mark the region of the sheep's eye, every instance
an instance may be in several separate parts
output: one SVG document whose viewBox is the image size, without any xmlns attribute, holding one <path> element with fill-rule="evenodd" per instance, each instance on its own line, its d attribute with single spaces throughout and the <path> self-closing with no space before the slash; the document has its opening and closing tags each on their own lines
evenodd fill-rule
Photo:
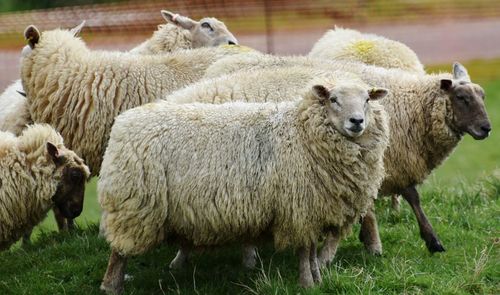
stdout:
<svg viewBox="0 0 500 295">
<path fill-rule="evenodd" d="M 369 98 L 365 100 L 367 101 L 364 103 L 368 103 L 369 102 Z"/>
<path fill-rule="evenodd" d="M 73 182 L 80 182 L 82 180 L 83 176 L 81 172 L 76 170 L 73 170 L 72 172 L 71 170 L 70 177 Z"/>
<path fill-rule="evenodd" d="M 337 98 L 332 96 L 333 97 L 330 97 L 331 104 L 332 103 L 338 103 L 337 100 Z"/>
<path fill-rule="evenodd" d="M 200 25 L 204 28 L 206 28 L 211 30 L 212 32 L 213 30 L 213 29 L 208 22 L 204 22 Z"/>
</svg>

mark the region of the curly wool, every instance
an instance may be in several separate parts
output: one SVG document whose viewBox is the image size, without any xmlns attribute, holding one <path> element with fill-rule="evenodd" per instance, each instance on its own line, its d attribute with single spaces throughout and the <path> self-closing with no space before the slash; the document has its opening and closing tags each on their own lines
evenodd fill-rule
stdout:
<svg viewBox="0 0 500 295">
<path fill-rule="evenodd" d="M 389 115 L 391 143 L 384 157 L 386 175 L 380 191 L 381 195 L 397 194 L 406 187 L 423 183 L 433 170 L 446 160 L 462 138 L 463 134 L 453 131 L 457 129 L 453 124 L 453 113 L 448 95 L 440 89 L 440 79 L 451 79 L 451 74 L 427 75 L 415 75 L 399 69 L 386 69 L 370 65 L 350 62 L 327 62 L 310 58 L 290 57 L 254 56 L 250 58 L 245 57 L 245 63 L 239 63 L 238 67 L 244 71 L 209 81 L 201 82 L 219 91 L 214 96 L 198 83 L 186 88 L 187 96 L 182 97 L 182 91 L 177 92 L 167 99 L 179 102 L 185 102 L 186 97 L 197 97 L 205 96 L 205 100 L 215 96 L 214 101 L 246 100 L 245 92 L 261 94 L 256 98 L 264 98 L 268 101 L 280 101 L 287 98 L 279 94 L 279 89 L 291 93 L 302 90 L 306 81 L 310 80 L 321 71 L 327 71 L 332 76 L 339 77 L 356 75 L 368 85 L 390 89 L 389 95 L 380 101 Z M 218 70 L 224 67 L 231 72 L 231 65 L 226 58 L 214 64 Z M 273 79 L 278 87 L 267 88 L 266 79 Z M 297 67 L 298 63 L 304 67 Z M 302 84 L 297 81 L 303 79 Z M 203 95 L 196 95 L 197 91 Z M 268 70 L 257 70 L 263 68 Z"/>
<path fill-rule="evenodd" d="M 0 250 L 6 249 L 14 243 L 24 234 L 28 232 L 45 218 L 46 214 L 53 206 L 52 198 L 56 191 L 60 175 L 55 173 L 56 167 L 46 150 L 46 142 L 51 142 L 59 148 L 63 148 L 63 138 L 47 124 L 28 126 L 17 139 L 13 134 L 6 132 L 0 132 L 0 242 Z"/>
<path fill-rule="evenodd" d="M 326 118 L 326 109 L 309 93 L 304 100 L 293 102 L 257 104 L 244 103 L 210 104 L 174 104 L 163 101 L 143 106 L 126 112 L 118 117 L 112 131 L 108 148 L 105 155 L 98 185 L 99 200 L 104 213 L 105 235 L 113 248 L 126 255 L 140 254 L 168 238 L 188 241 L 195 246 L 211 246 L 233 241 L 252 240 L 267 232 L 272 233 L 277 248 L 311 245 L 327 227 L 339 227 L 342 235 L 346 235 L 357 218 L 370 207 L 384 174 L 382 156 L 388 141 L 388 131 L 385 112 L 375 103 L 371 114 L 373 122 L 359 138 L 352 140 L 340 135 Z"/>
<path fill-rule="evenodd" d="M 187 30 L 183 29 L 171 24 L 164 24 L 158 26 L 158 30 L 153 33 L 152 37 L 137 46 L 129 51 L 129 53 L 146 55 L 151 54 L 161 54 L 171 52 L 182 49 L 188 49 L 192 48 L 191 33 Z"/>
<path fill-rule="evenodd" d="M 312 57 L 333 60 L 337 60 L 356 61 L 386 68 L 396 68 L 418 74 L 425 74 L 424 68 L 414 51 L 404 44 L 396 41 L 372 34 L 364 34 L 352 29 L 345 29 L 336 27 L 334 30 L 329 30 L 313 47 L 309 54 Z"/>
<path fill-rule="evenodd" d="M 25 97 L 16 91 L 23 91 L 22 85 L 20 80 L 17 80 L 4 91 L 0 96 L 0 131 L 10 132 L 18 136 L 21 132 L 31 120 Z"/>
<path fill-rule="evenodd" d="M 22 59 L 21 72 L 23 86 L 27 94 L 30 111 L 33 121 L 48 123 L 55 127 L 62 135 L 68 147 L 83 157 L 95 176 L 99 170 L 104 151 L 114 119 L 119 114 L 125 110 L 153 101 L 164 95 L 200 79 L 208 66 L 216 60 L 227 55 L 245 53 L 248 49 L 235 46 L 221 46 L 214 48 L 201 48 L 157 56 L 139 56 L 131 54 L 115 52 L 90 51 L 80 39 L 73 36 L 69 31 L 61 30 L 42 32 L 39 42 L 30 54 Z"/>
</svg>

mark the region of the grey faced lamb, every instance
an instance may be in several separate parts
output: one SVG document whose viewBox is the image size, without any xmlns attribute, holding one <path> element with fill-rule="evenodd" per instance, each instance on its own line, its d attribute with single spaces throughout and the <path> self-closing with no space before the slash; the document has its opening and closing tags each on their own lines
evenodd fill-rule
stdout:
<svg viewBox="0 0 500 295">
<path fill-rule="evenodd" d="M 8 132 L 0 132 L 0 250 L 7 249 L 23 235 L 30 232 L 32 228 L 42 221 L 49 210 L 55 206 L 64 217 L 73 218 L 79 216 L 83 208 L 85 183 L 90 174 L 89 169 L 75 153 L 64 146 L 62 137 L 53 129 L 49 126 L 44 124 L 36 124 L 25 128 L 19 138 Z"/>
<path fill-rule="evenodd" d="M 355 30 L 335 27 L 337 28 L 327 31 L 321 39 L 316 42 L 308 56 L 323 59 L 332 60 L 355 61 L 390 69 L 391 68 L 401 69 L 416 74 L 425 74 L 424 68 L 414 51 L 404 44 L 400 42 L 388 39 L 384 37 L 373 34 L 365 34 Z"/>
<path fill-rule="evenodd" d="M 316 257 L 316 242 L 325 229 L 335 228 L 342 237 L 348 234 L 353 223 L 371 207 L 384 173 L 382 156 L 388 142 L 388 129 L 385 112 L 379 104 L 370 101 L 386 96 L 385 89 L 374 89 L 356 83 L 326 82 L 312 86 L 302 97 L 292 101 L 277 103 L 178 104 L 162 101 L 129 110 L 116 118 L 104 159 L 98 184 L 99 201 L 104 213 L 105 235 L 112 248 L 109 264 L 101 288 L 112 295 L 123 292 L 123 278 L 127 257 L 142 254 L 165 240 L 181 241 L 192 248 L 219 245 L 234 241 L 252 241 L 267 233 L 271 233 L 277 250 L 289 247 L 299 249 L 300 263 L 300 283 L 306 288 L 321 280 Z M 353 124 L 351 119 L 359 120 L 358 115 L 365 119 L 367 125 Z"/>
<path fill-rule="evenodd" d="M 139 45 L 130 51 L 131 53 L 142 54 L 161 54 L 181 49 L 186 49 L 217 46 L 225 44 L 234 45 L 238 44 L 237 40 L 231 32 L 227 28 L 224 23 L 213 17 L 205 17 L 197 21 L 193 20 L 189 17 L 180 15 L 164 10 L 160 12 L 167 22 L 167 24 L 159 26 L 158 30 L 154 32 L 152 37 Z"/>
<path fill-rule="evenodd" d="M 75 37 L 71 31 L 63 30 L 46 31 L 40 35 L 35 26 L 29 26 L 25 33 L 31 52 L 22 59 L 21 68 L 22 81 L 33 121 L 49 123 L 60 132 L 68 146 L 84 158 L 95 176 L 99 170 L 111 127 L 116 116 L 126 110 L 150 102 L 200 79 L 209 65 L 224 56 L 235 54 L 246 54 L 253 51 L 247 48 L 233 45 L 228 45 L 211 48 L 201 48 L 154 56 L 139 56 L 127 53 L 96 51 L 90 51 L 80 39 Z"/>
<path fill-rule="evenodd" d="M 379 85 L 390 90 L 391 94 L 381 102 L 390 114 L 391 144 L 386 152 L 385 159 L 387 174 L 384 180 L 380 194 L 385 195 L 402 194 L 414 211 L 418 221 L 421 236 L 430 252 L 445 251 L 421 207 L 416 186 L 424 182 L 431 172 L 445 160 L 457 145 L 466 132 L 478 140 L 486 138 L 492 129 L 484 105 L 484 91 L 479 85 L 472 83 L 466 69 L 458 63 L 453 64 L 453 74 L 427 75 L 415 75 L 399 69 L 384 69 L 379 67 L 357 63 L 339 62 L 321 62 L 312 58 L 288 57 L 254 56 L 237 65 L 242 72 L 224 78 L 220 78 L 220 82 L 202 82 L 207 85 L 194 90 L 191 97 L 199 97 L 194 93 L 199 90 L 203 95 L 211 93 L 207 90 L 211 84 L 217 90 L 214 102 L 224 99 L 245 99 L 245 87 L 250 87 L 248 91 L 252 94 L 262 84 L 264 88 L 266 81 L 260 81 L 258 76 L 273 79 L 281 89 L 292 92 L 302 87 L 293 77 L 307 80 L 303 75 L 311 75 L 320 69 L 326 70 L 341 76 L 347 73 L 354 74 L 370 85 Z M 370 252 L 378 254 L 383 250 L 377 238 L 378 234 L 374 225 L 375 218 L 364 219 L 360 237 Z M 298 63 L 310 68 L 294 74 L 288 71 L 283 78 L 283 82 L 277 82 L 279 75 L 273 75 L 272 71 L 277 71 L 281 67 L 295 68 Z M 283 98 L 271 89 L 259 96 L 269 101 Z M 269 74 L 258 73 L 248 74 L 262 66 L 269 69 Z M 182 95 L 175 94 L 174 101 L 182 102 Z M 234 81 L 230 88 L 224 80 Z M 322 253 L 321 257 L 330 256 Z M 245 81 L 253 81 L 251 85 Z M 194 85 L 189 88 L 195 89 Z"/>
</svg>

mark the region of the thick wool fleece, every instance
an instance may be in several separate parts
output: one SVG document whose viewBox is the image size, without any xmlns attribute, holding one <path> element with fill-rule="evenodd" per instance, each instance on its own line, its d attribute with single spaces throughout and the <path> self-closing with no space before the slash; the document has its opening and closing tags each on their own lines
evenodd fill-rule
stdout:
<svg viewBox="0 0 500 295">
<path fill-rule="evenodd" d="M 0 131 L 10 132 L 18 136 L 21 132 L 31 121 L 29 112 L 25 97 L 16 91 L 23 91 L 21 80 L 17 80 L 4 91 L 0 96 Z"/>
<path fill-rule="evenodd" d="M 7 248 L 18 240 L 23 234 L 30 232 L 32 228 L 42 221 L 53 205 L 52 198 L 56 191 L 60 175 L 55 174 L 56 167 L 46 150 L 46 142 L 51 142 L 59 148 L 63 148 L 63 138 L 53 129 L 47 125 L 33 125 L 25 129 L 20 137 L 16 138 L 13 134 L 6 132 L 0 132 L 0 250 Z"/>
<path fill-rule="evenodd" d="M 98 185 L 99 200 L 102 207 L 106 236 L 112 248 L 126 255 L 140 254 L 168 238 L 183 240 L 198 246 L 217 245 L 232 241 L 252 240 L 267 232 L 272 234 L 277 248 L 305 246 L 317 241 L 318 237 L 327 227 L 339 227 L 342 235 L 347 234 L 353 224 L 372 204 L 384 174 L 382 156 L 388 141 L 388 130 L 385 113 L 380 105 L 374 104 L 371 112 L 372 122 L 362 136 L 356 139 L 348 139 L 336 131 L 327 117 L 327 109 L 308 93 L 304 100 L 293 102 L 257 104 L 246 103 L 208 104 L 174 104 L 163 101 L 143 106 L 126 112 L 118 117 L 112 131 L 108 148 L 105 155 Z"/>
<path fill-rule="evenodd" d="M 61 133 L 68 147 L 83 157 L 90 167 L 94 175 L 98 173 L 111 127 L 116 116 L 125 110 L 150 102 L 200 79 L 208 66 L 216 60 L 226 55 L 246 53 L 250 50 L 237 46 L 221 46 L 213 48 L 202 48 L 155 56 L 139 56 L 127 53 L 94 51 L 90 51 L 80 39 L 74 37 L 69 31 L 61 30 L 42 32 L 39 42 L 30 54 L 22 59 L 21 72 L 23 86 L 27 94 L 30 112 L 34 122 L 42 122 L 51 124 Z"/>
<path fill-rule="evenodd" d="M 395 68 L 418 74 L 425 74 L 424 68 L 414 51 L 404 44 L 396 41 L 372 34 L 363 34 L 355 30 L 339 28 L 333 30 L 329 30 L 313 47 L 309 54 L 312 57 L 333 60 L 338 60 L 355 61 L 390 69 Z"/>
<path fill-rule="evenodd" d="M 369 85 L 389 89 L 389 95 L 380 101 L 390 116 L 390 132 L 391 143 L 386 151 L 384 159 L 386 175 L 380 191 L 382 195 L 396 194 L 408 186 L 421 184 L 435 168 L 439 166 L 451 153 L 462 138 L 462 133 L 453 131 L 457 129 L 453 124 L 453 114 L 448 94 L 440 89 L 440 79 L 451 79 L 451 74 L 429 75 L 415 75 L 399 69 L 386 69 L 374 66 L 348 62 L 320 62 L 316 59 L 293 57 L 254 56 L 245 59 L 248 63 L 239 65 L 240 69 L 251 71 L 232 74 L 226 77 L 205 82 L 207 89 L 195 84 L 185 89 L 192 97 L 199 98 L 197 91 L 203 94 L 205 101 L 211 97 L 208 86 L 212 84 L 217 91 L 214 102 L 234 100 L 247 100 L 246 92 L 253 93 L 260 91 L 259 99 L 265 98 L 266 101 L 281 101 L 285 98 L 275 91 L 282 89 L 289 93 L 302 90 L 305 82 L 312 79 L 321 70 L 329 71 L 332 76 L 338 77 L 355 75 Z M 167 99 L 178 102 L 186 102 L 180 90 Z M 277 87 L 266 89 L 266 79 L 274 79 Z M 304 83 L 297 83 L 297 78 L 303 79 Z M 304 65 L 306 69 L 295 66 L 298 64 Z M 231 64 L 225 64 L 227 70 Z M 268 70 L 256 70 L 262 67 Z M 273 70 L 276 74 L 271 78 Z M 225 81 L 233 81 L 232 85 Z M 263 82 L 263 88 L 258 87 Z M 252 80 L 252 84 L 245 82 Z"/>
<path fill-rule="evenodd" d="M 171 52 L 182 49 L 188 49 L 192 48 L 192 36 L 189 31 L 174 25 L 170 24 L 165 24 L 163 25 L 159 25 L 157 30 L 156 30 L 151 38 L 145 41 L 131 50 L 130 49 L 130 53 L 147 55 L 148 54 L 159 54 Z"/>
</svg>

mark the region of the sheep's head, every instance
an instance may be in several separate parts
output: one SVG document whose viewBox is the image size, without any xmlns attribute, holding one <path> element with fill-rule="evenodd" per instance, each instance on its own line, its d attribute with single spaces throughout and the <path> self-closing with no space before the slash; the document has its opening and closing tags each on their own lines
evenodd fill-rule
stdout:
<svg viewBox="0 0 500 295">
<path fill-rule="evenodd" d="M 453 68 L 453 79 L 441 79 L 441 89 L 447 93 L 450 100 L 453 114 L 453 128 L 461 132 L 468 132 L 475 140 L 480 140 L 488 137 L 491 130 L 491 125 L 484 104 L 485 93 L 481 86 L 471 82 L 470 78 L 465 67 L 458 63 L 454 63 Z"/>
<path fill-rule="evenodd" d="M 24 57 L 28 56 L 37 45 L 40 41 L 41 35 L 40 31 L 33 25 L 29 25 L 25 30 L 23 35 L 26 40 L 28 44 L 22 49 L 22 57 Z M 81 31 L 85 24 L 85 21 L 84 21 L 77 26 L 69 30 L 69 33 L 76 37 L 77 36 L 79 35 Z"/>
<path fill-rule="evenodd" d="M 235 45 L 239 44 L 237 40 L 227 28 L 224 23 L 214 18 L 203 18 L 198 21 L 193 20 L 188 17 L 172 13 L 165 10 L 161 10 L 162 15 L 168 22 L 191 32 L 192 38 L 192 48 L 219 46 L 224 44 Z"/>
<path fill-rule="evenodd" d="M 377 100 L 385 97 L 388 93 L 387 89 L 377 88 L 371 88 L 353 83 L 345 83 L 336 86 L 329 90 L 324 85 L 317 85 L 313 86 L 312 91 L 313 95 L 327 108 L 327 114 L 328 118 L 339 132 L 345 136 L 355 138 L 361 136 L 369 123 L 370 106 L 369 101 L 373 100 Z"/>
<path fill-rule="evenodd" d="M 89 169 L 84 163 L 82 159 L 77 156 L 74 152 L 63 147 L 59 148 L 47 141 L 47 150 L 48 154 L 56 166 L 56 175 L 59 175 L 60 179 L 56 192 L 52 199 L 65 218 L 74 218 L 80 215 L 83 209 L 85 185 L 90 175 Z"/>
</svg>

